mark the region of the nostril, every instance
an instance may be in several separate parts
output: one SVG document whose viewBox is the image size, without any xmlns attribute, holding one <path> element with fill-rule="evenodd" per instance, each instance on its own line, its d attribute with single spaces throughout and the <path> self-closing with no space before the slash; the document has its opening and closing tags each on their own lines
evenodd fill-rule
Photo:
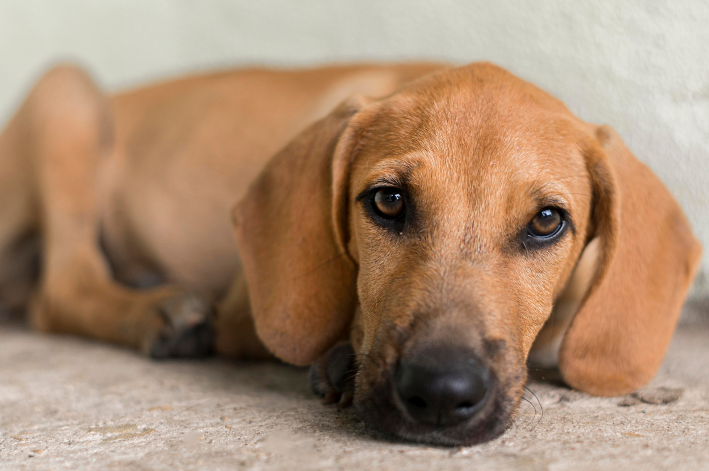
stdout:
<svg viewBox="0 0 709 471">
<path fill-rule="evenodd" d="M 458 411 L 464 411 L 474 406 L 475 405 L 470 402 L 469 402 L 465 401 L 467 402 L 462 402 L 456 405 L 455 408 Z"/>
<path fill-rule="evenodd" d="M 414 397 L 408 399 L 406 402 L 411 405 L 418 408 L 426 408 L 427 404 L 425 400 L 418 396 L 414 396 Z"/>
</svg>

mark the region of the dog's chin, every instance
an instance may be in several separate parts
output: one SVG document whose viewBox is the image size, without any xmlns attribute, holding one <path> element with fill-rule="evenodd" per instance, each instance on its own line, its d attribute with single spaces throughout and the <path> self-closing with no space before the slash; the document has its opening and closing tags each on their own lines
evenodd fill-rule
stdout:
<svg viewBox="0 0 709 471">
<path fill-rule="evenodd" d="M 495 439 L 504 433 L 511 424 L 521 401 L 521 392 L 517 399 L 494 392 L 488 396 L 477 414 L 466 422 L 453 426 L 442 427 L 416 422 L 399 406 L 392 392 L 391 384 L 387 383 L 379 385 L 362 397 L 356 393 L 354 405 L 357 412 L 364 422 L 382 431 L 413 442 L 444 446 L 469 446 L 483 443 Z"/>
</svg>

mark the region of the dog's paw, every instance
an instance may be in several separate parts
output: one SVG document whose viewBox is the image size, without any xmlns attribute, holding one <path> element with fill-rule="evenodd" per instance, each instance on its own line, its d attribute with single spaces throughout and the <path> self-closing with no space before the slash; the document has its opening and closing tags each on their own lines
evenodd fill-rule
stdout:
<svg viewBox="0 0 709 471">
<path fill-rule="evenodd" d="M 159 359 L 171 357 L 182 358 L 198 358 L 210 355 L 214 349 L 215 334 L 214 325 L 214 311 L 211 306 L 198 296 L 187 293 L 183 293 L 165 298 L 157 307 L 157 314 L 161 326 L 148 342 L 146 349 L 148 354 L 153 358 Z"/>
<path fill-rule="evenodd" d="M 309 371 L 309 381 L 312 392 L 321 397 L 325 403 L 337 403 L 339 407 L 348 407 L 352 403 L 354 392 L 354 382 L 357 370 L 356 356 L 350 342 L 342 342 L 337 344 L 312 364 Z"/>
</svg>

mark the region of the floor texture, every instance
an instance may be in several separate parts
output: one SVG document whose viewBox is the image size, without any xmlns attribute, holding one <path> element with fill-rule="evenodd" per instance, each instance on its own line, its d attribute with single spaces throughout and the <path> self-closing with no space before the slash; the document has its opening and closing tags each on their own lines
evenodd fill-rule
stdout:
<svg viewBox="0 0 709 471">
<path fill-rule="evenodd" d="M 492 443 L 468 448 L 440 448 L 388 441 L 363 425 L 350 411 L 322 405 L 306 388 L 306 371 L 274 363 L 230 363 L 223 360 L 154 362 L 122 349 L 74 338 L 36 334 L 14 324 L 0 325 L 0 469 L 135 469 L 139 470 L 208 469 L 348 469 L 435 470 L 444 469 L 547 470 L 628 469 L 709 470 L 709 328 L 704 324 L 691 323 L 679 329 L 659 374 L 641 394 L 622 398 L 596 398 L 542 381 L 533 381 L 528 385 L 538 398 L 529 395 L 513 428 Z"/>
</svg>

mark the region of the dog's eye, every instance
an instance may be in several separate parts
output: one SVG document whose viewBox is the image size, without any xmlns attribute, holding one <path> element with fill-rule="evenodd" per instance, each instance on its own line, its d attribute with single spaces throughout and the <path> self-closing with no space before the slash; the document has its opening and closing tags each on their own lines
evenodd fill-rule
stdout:
<svg viewBox="0 0 709 471">
<path fill-rule="evenodd" d="M 552 236 L 558 232 L 562 225 L 562 218 L 561 214 L 557 209 L 551 208 L 544 208 L 538 213 L 530 223 L 528 227 L 529 235 L 532 237 L 546 238 Z"/>
<path fill-rule="evenodd" d="M 374 193 L 373 202 L 373 206 L 378 215 L 386 219 L 395 219 L 401 216 L 404 210 L 404 203 L 402 191 L 396 188 L 388 187 L 379 189 Z"/>
</svg>

